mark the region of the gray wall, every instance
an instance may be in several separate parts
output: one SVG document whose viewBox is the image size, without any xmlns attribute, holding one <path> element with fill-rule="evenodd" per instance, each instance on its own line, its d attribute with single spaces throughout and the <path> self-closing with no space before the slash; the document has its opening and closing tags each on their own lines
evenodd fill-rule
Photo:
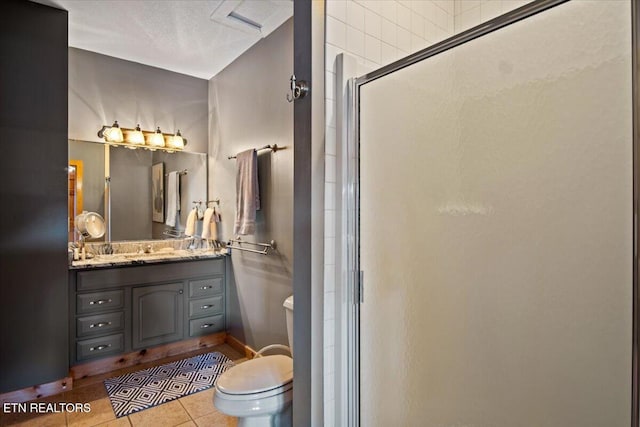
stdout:
<svg viewBox="0 0 640 427">
<path fill-rule="evenodd" d="M 290 19 L 270 35 L 255 45 L 225 69 L 209 81 L 210 124 L 209 167 L 209 198 L 221 198 L 221 240 L 232 238 L 236 196 L 235 191 L 236 162 L 226 158 L 243 150 L 275 143 L 286 148 L 275 153 L 259 152 L 259 180 L 262 209 L 257 213 L 257 230 L 255 235 L 243 237 L 246 241 L 263 242 L 275 240 L 278 246 L 277 253 L 267 256 L 233 250 L 232 259 L 234 279 L 229 281 L 227 306 L 228 312 L 228 329 L 231 334 L 255 349 L 274 343 L 287 343 L 285 315 L 282 303 L 292 293 L 293 193 L 293 106 L 285 100 L 293 67 L 293 25 Z"/>
</svg>

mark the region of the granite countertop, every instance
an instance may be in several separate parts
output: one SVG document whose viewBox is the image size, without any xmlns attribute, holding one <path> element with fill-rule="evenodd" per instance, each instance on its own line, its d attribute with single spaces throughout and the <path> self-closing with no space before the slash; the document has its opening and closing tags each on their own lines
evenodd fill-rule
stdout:
<svg viewBox="0 0 640 427">
<path fill-rule="evenodd" d="M 226 249 L 219 250 L 209 249 L 179 249 L 175 250 L 160 250 L 156 252 L 146 253 L 128 253 L 106 254 L 96 254 L 91 258 L 83 260 L 74 260 L 68 268 L 73 270 L 84 269 L 101 268 L 132 265 L 138 265 L 195 260 L 220 258 L 226 255 Z"/>
</svg>

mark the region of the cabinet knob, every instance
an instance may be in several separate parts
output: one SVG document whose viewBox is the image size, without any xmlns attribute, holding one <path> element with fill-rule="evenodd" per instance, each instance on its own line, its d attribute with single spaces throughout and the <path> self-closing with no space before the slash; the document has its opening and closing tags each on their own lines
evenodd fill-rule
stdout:
<svg viewBox="0 0 640 427">
<path fill-rule="evenodd" d="M 208 309 L 214 306 L 212 305 L 204 305 L 200 307 L 202 308 L 200 309 Z"/>
<path fill-rule="evenodd" d="M 184 291 L 183 290 L 179 290 L 179 294 L 183 294 Z"/>
<path fill-rule="evenodd" d="M 204 324 L 200 326 L 200 328 L 205 329 L 213 326 L 215 325 L 208 323 L 210 324 Z"/>
<path fill-rule="evenodd" d="M 212 285 L 207 285 L 209 286 L 204 286 L 200 287 L 200 290 L 204 290 L 211 289 L 212 287 Z"/>
</svg>

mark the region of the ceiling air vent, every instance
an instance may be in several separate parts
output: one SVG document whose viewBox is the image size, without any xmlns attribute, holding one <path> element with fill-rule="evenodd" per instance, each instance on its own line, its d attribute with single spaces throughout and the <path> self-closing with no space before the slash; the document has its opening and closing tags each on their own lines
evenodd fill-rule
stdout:
<svg viewBox="0 0 640 427">
<path fill-rule="evenodd" d="M 226 26 L 232 28 L 248 33 L 264 37 L 293 15 L 293 2 L 290 0 L 222 0 L 210 16 L 211 20 Z"/>
</svg>

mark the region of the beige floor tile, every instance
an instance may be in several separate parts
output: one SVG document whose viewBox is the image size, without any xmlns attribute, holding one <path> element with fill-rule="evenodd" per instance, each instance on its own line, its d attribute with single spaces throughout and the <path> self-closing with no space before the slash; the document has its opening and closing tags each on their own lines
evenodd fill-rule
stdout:
<svg viewBox="0 0 640 427">
<path fill-rule="evenodd" d="M 191 418 L 195 419 L 196 418 L 201 417 L 215 411 L 213 403 L 214 387 L 208 389 L 179 399 L 179 401 L 187 411 Z"/>
<path fill-rule="evenodd" d="M 187 422 L 179 425 L 175 427 L 197 427 L 195 423 L 191 420 Z"/>
<path fill-rule="evenodd" d="M 109 397 L 87 402 L 91 405 L 91 410 L 88 412 L 75 412 L 67 414 L 67 422 L 69 427 L 91 427 L 109 421 L 115 420 L 116 418 Z"/>
<path fill-rule="evenodd" d="M 104 423 L 100 424 L 94 427 L 131 427 L 128 417 L 122 417 L 114 420 L 108 421 Z"/>
<path fill-rule="evenodd" d="M 65 413 L 54 413 L 42 415 L 30 414 L 6 414 L 2 413 L 0 417 L 1 418 L 0 425 L 4 426 L 27 427 L 62 427 L 66 426 Z"/>
<path fill-rule="evenodd" d="M 103 383 L 99 381 L 99 383 L 92 384 L 80 387 L 75 387 L 71 390 L 64 393 L 64 398 L 66 402 L 73 403 L 88 403 L 108 397 L 106 389 Z"/>
<path fill-rule="evenodd" d="M 215 410 L 214 412 L 194 420 L 198 427 L 237 427 L 237 419 L 233 417 L 223 414 Z"/>
<path fill-rule="evenodd" d="M 69 426 L 78 427 L 91 427 L 109 421 L 117 419 L 114 413 L 104 385 L 101 382 L 81 387 L 74 387 L 74 389 L 65 393 L 65 401 L 69 403 L 90 404 L 90 411 L 86 412 L 73 412 L 67 414 L 67 422 Z"/>
<path fill-rule="evenodd" d="M 176 400 L 129 415 L 129 418 L 133 427 L 173 427 L 183 423 L 188 422 L 190 418 L 187 412 L 177 400 Z"/>
</svg>

